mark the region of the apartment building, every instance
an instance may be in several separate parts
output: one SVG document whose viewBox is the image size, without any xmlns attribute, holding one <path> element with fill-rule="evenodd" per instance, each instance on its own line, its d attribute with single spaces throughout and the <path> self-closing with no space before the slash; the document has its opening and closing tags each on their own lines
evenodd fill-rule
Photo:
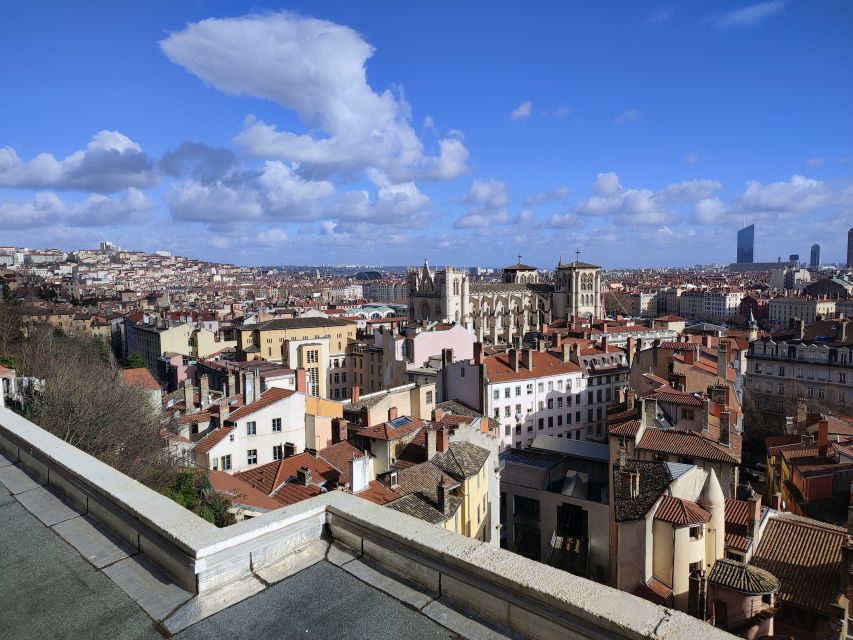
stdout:
<svg viewBox="0 0 853 640">
<path fill-rule="evenodd" d="M 158 370 L 157 365 L 159 358 L 167 353 L 176 353 L 190 355 L 193 349 L 193 336 L 194 330 L 191 325 L 182 323 L 171 325 L 164 319 L 158 319 L 153 322 L 144 322 L 136 323 L 129 321 L 125 323 L 128 354 L 138 353 L 146 362 L 149 370 L 156 374 Z"/>
<path fill-rule="evenodd" d="M 798 399 L 805 399 L 810 413 L 825 411 L 835 413 L 848 413 L 853 399 L 853 332 L 848 319 L 838 320 L 821 320 L 807 325 L 803 320 L 796 321 L 790 330 L 754 341 L 749 344 L 745 388 L 755 403 L 755 408 L 780 420 L 793 413 Z"/>
<path fill-rule="evenodd" d="M 290 369 L 306 369 L 308 394 L 333 399 L 349 398 L 352 382 L 348 375 L 346 361 L 346 351 L 348 343 L 356 340 L 356 325 L 353 321 L 322 318 L 290 318 L 278 319 L 237 327 L 237 360 L 250 361 L 256 358 L 281 363 Z"/>
<path fill-rule="evenodd" d="M 779 297 L 770 299 L 768 306 L 768 319 L 772 328 L 784 328 L 789 326 L 794 319 L 801 320 L 808 324 L 813 323 L 819 319 L 832 317 L 836 310 L 836 301 L 829 299 L 811 299 L 791 297 Z"/>
</svg>

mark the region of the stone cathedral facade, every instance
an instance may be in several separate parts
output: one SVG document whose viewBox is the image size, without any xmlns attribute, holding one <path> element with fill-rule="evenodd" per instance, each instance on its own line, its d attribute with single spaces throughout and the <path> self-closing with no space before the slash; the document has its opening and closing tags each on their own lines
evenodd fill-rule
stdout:
<svg viewBox="0 0 853 640">
<path fill-rule="evenodd" d="M 538 330 L 543 324 L 569 319 L 573 316 L 598 319 L 603 313 L 600 267 L 579 261 L 557 264 L 554 283 L 542 283 L 535 267 L 519 263 L 504 268 L 502 283 L 472 283 L 466 270 L 448 266 L 433 270 L 425 260 L 424 266 L 408 268 L 407 277 L 410 296 L 409 315 L 411 320 L 418 322 L 425 320 L 455 322 L 462 324 L 474 332 L 478 340 L 495 345 L 512 343 L 514 336 L 521 338 L 526 332 Z"/>
</svg>

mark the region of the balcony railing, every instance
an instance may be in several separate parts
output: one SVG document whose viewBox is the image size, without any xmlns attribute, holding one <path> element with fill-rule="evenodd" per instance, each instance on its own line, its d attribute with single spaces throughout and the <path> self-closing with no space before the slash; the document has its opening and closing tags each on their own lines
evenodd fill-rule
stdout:
<svg viewBox="0 0 853 640">
<path fill-rule="evenodd" d="M 126 541 L 195 597 L 157 622 L 171 634 L 257 593 L 259 581 L 250 578 L 269 572 L 294 571 L 325 557 L 311 550 L 334 543 L 373 559 L 393 573 L 416 583 L 439 596 L 445 596 L 474 611 L 525 636 L 540 638 L 728 638 L 732 637 L 689 616 L 457 534 L 337 490 L 221 529 L 70 445 L 9 410 L 0 408 L 0 452 L 38 485 L 49 486 L 71 504 Z"/>
</svg>

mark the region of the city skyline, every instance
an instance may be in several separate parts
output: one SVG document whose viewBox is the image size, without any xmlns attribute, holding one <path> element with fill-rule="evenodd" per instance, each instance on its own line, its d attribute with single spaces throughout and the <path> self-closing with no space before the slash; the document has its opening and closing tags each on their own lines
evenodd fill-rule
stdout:
<svg viewBox="0 0 853 640">
<path fill-rule="evenodd" d="M 0 112 L 0 221 L 4 228 L 2 244 L 74 249 L 108 240 L 142 251 L 163 249 L 191 257 L 246 265 L 331 263 L 396 265 L 432 263 L 501 265 L 520 253 L 544 268 L 577 249 L 604 268 L 734 263 L 737 229 L 756 223 L 755 262 L 771 261 L 820 243 L 823 263 L 844 263 L 853 202 L 849 157 L 852 137 L 847 113 L 853 90 L 838 79 L 849 75 L 853 46 L 844 35 L 852 10 L 844 3 L 733 2 L 682 7 L 548 7 L 519 13 L 478 4 L 454 8 L 453 20 L 434 8 L 342 5 L 267 7 L 211 3 L 190 7 L 115 7 L 95 4 L 80 8 L 3 7 L 3 56 L 7 98 Z M 25 28 L 39 14 L 42 37 L 30 39 Z"/>
</svg>

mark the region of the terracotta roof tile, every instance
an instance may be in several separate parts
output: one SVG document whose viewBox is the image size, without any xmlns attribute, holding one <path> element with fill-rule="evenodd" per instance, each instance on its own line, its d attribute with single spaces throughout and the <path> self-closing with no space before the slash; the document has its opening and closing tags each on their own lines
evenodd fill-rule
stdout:
<svg viewBox="0 0 853 640">
<path fill-rule="evenodd" d="M 258 400 L 242 407 L 238 409 L 229 415 L 227 422 L 235 422 L 247 416 L 295 394 L 296 392 L 292 390 L 273 387 L 264 392 Z"/>
<path fill-rule="evenodd" d="M 696 432 L 687 430 L 650 428 L 645 430 L 642 437 L 636 446 L 640 449 L 648 450 L 707 460 L 739 464 L 740 460 L 733 450 L 719 444 Z"/>
<path fill-rule="evenodd" d="M 484 357 L 489 381 L 493 383 L 534 378 L 538 377 L 581 372 L 582 368 L 576 363 L 569 361 L 565 363 L 562 359 L 562 352 L 552 351 L 541 351 L 531 350 L 533 361 L 533 370 L 529 369 L 522 365 L 522 355 L 519 351 L 519 369 L 517 373 L 510 364 L 508 353 L 501 353 Z"/>
<path fill-rule="evenodd" d="M 417 418 L 412 418 L 407 416 L 403 416 L 394 420 L 363 428 L 356 432 L 356 435 L 382 440 L 391 440 L 399 438 L 423 426 L 424 422 Z"/>
<path fill-rule="evenodd" d="M 123 369 L 121 373 L 123 380 L 127 383 L 137 387 L 160 390 L 160 385 L 147 368 L 141 367 L 142 368 Z"/>
<path fill-rule="evenodd" d="M 365 454 L 362 450 L 347 441 L 342 441 L 327 447 L 319 451 L 317 455 L 321 458 L 326 461 L 340 472 L 339 484 L 346 484 L 351 481 L 350 474 L 350 467 L 349 462 L 355 457 L 362 458 Z"/>
<path fill-rule="evenodd" d="M 223 495 L 236 504 L 268 510 L 278 509 L 282 506 L 279 502 L 232 475 L 222 471 L 209 471 L 210 483 L 214 490 Z"/>
<path fill-rule="evenodd" d="M 196 443 L 194 450 L 198 452 L 205 453 L 209 452 L 214 446 L 220 442 L 233 431 L 233 427 L 225 426 L 214 430 Z"/>
<path fill-rule="evenodd" d="M 270 495 L 281 485 L 291 478 L 296 476 L 299 469 L 306 466 L 312 474 L 312 481 L 316 483 L 328 483 L 337 484 L 342 473 L 320 457 L 316 458 L 309 453 L 304 452 L 299 454 L 240 472 L 235 475 L 252 486 Z"/>
<path fill-rule="evenodd" d="M 755 566 L 747 565 L 736 561 L 725 559 L 718 559 L 714 564 L 707 579 L 710 583 L 747 594 L 756 595 L 776 592 L 780 585 L 779 580 L 771 573 Z"/>
<path fill-rule="evenodd" d="M 655 519 L 678 525 L 692 525 L 710 522 L 711 514 L 695 502 L 667 495 L 662 497 L 654 516 Z"/>
<path fill-rule="evenodd" d="M 384 505 L 400 497 L 400 495 L 392 490 L 386 487 L 381 483 L 372 479 L 366 489 L 354 494 L 358 497 L 365 499 L 375 504 Z"/>
</svg>

